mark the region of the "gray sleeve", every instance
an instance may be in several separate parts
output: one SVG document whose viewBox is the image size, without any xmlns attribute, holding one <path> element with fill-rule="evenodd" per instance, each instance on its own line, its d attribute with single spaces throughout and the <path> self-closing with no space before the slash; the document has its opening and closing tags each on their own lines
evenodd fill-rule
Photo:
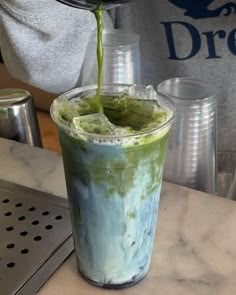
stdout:
<svg viewBox="0 0 236 295">
<path fill-rule="evenodd" d="M 54 0 L 0 0 L 0 46 L 3 58 L 7 68 L 11 75 L 32 85 L 53 93 L 60 93 L 76 86 L 80 72 L 90 34 L 96 27 L 95 19 L 92 13 L 87 11 L 77 9 L 66 6 Z"/>
</svg>

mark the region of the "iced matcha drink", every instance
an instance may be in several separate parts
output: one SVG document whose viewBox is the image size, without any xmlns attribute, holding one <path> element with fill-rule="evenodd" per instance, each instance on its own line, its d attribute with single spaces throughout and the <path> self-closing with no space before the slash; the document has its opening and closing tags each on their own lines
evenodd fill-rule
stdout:
<svg viewBox="0 0 236 295">
<path fill-rule="evenodd" d="M 74 241 L 79 270 L 84 277 L 91 282 L 102 287 L 111 288 L 119 288 L 133 285 L 145 277 L 149 269 L 154 239 L 164 164 L 168 135 L 174 115 L 172 104 L 160 97 L 151 89 L 152 94 L 149 98 L 150 88 L 138 87 L 129 87 L 125 85 L 113 86 L 102 87 L 102 95 L 100 99 L 105 113 L 94 113 L 96 101 L 96 87 L 86 87 L 74 90 L 63 95 L 54 101 L 51 110 L 52 117 L 58 126 L 60 141 L 62 150 L 72 224 Z"/>
</svg>

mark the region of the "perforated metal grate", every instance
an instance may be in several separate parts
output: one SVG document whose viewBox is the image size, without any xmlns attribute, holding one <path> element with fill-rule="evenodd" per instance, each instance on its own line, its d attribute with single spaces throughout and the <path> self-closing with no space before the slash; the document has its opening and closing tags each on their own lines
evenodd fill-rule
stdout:
<svg viewBox="0 0 236 295">
<path fill-rule="evenodd" d="M 67 201 L 64 199 L 0 180 L 0 294 L 8 295 L 13 294 L 31 295 L 35 293 L 50 275 L 73 250 L 73 246 L 69 213 Z"/>
</svg>

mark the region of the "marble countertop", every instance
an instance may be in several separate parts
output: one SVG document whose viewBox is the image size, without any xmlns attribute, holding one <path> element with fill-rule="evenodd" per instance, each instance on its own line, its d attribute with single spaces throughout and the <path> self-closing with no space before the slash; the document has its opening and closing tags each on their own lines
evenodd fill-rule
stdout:
<svg viewBox="0 0 236 295">
<path fill-rule="evenodd" d="M 38 292 L 38 295 L 88 295 L 111 294 L 134 295 L 215 295 L 236 295 L 236 202 L 213 196 L 168 183 L 164 183 L 162 193 L 158 222 L 155 245 L 150 272 L 146 278 L 135 287 L 119 291 L 103 290 L 89 285 L 78 275 L 74 253 L 71 255 Z M 0 169 L 0 178 L 11 181 L 33 188 L 51 193 L 66 198 L 66 191 L 61 157 L 55 153 L 6 140 L 0 138 L 0 164 L 5 169 Z"/>
</svg>

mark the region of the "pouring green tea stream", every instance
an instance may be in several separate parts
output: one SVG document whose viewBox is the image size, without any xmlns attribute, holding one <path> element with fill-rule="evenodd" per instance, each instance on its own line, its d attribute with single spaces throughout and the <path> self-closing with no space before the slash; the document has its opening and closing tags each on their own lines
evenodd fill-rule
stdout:
<svg viewBox="0 0 236 295">
<path fill-rule="evenodd" d="M 103 112 L 103 108 L 100 100 L 101 90 L 102 81 L 102 77 L 103 57 L 103 47 L 102 40 L 103 24 L 102 20 L 103 12 L 102 3 L 100 3 L 94 13 L 96 18 L 97 24 L 97 55 L 98 69 L 97 86 L 98 84 L 97 91 L 97 108 L 98 112 Z"/>
</svg>

